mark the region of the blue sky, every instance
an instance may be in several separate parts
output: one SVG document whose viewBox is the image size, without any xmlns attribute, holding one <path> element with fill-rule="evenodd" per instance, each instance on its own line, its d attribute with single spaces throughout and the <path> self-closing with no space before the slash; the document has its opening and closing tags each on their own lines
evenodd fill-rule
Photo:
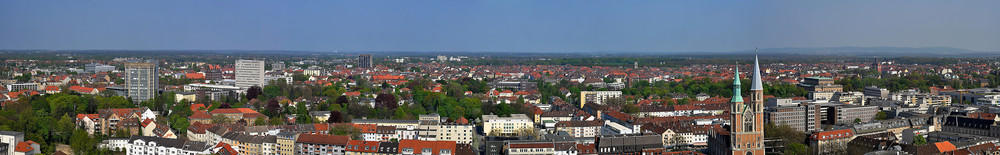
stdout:
<svg viewBox="0 0 1000 155">
<path fill-rule="evenodd" d="M 714 51 L 719 52 L 747 50 L 751 48 L 869 46 L 915 47 L 951 47 L 982 51 L 1000 51 L 1000 1 L 981 0 L 959 1 L 894 0 L 882 1 L 660 1 L 523 1 L 513 0 L 479 1 L 340 1 L 314 0 L 272 1 L 106 1 L 102 0 L 70 1 L 0 1 L 0 49 L 42 49 L 65 50 L 93 49 L 128 50 L 261 50 L 358 51 L 454 51 L 549 52 L 639 51 L 648 52 Z"/>
</svg>

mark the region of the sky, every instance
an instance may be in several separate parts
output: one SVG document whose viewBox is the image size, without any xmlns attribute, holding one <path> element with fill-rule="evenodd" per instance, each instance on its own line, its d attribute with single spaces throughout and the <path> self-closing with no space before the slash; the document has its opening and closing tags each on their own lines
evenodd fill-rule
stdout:
<svg viewBox="0 0 1000 155">
<path fill-rule="evenodd" d="M 625 51 L 648 52 L 681 52 L 700 51 L 723 52 L 748 50 L 755 48 L 812 47 L 950 47 L 981 51 L 1000 51 L 1000 1 L 990 0 L 946 1 L 918 0 L 772 1 L 715 1 L 711 0 L 627 1 L 574 1 L 556 0 L 534 1 L 507 0 L 485 1 L 435 1 L 389 0 L 367 1 L 299 0 L 284 1 L 186 0 L 159 1 L 53 0 L 34 0 L 26 1 L 4 0 L 0 2 L 0 49 L 85 50 L 294 50 L 317 51 L 437 51 L 460 52 L 588 52 Z"/>
</svg>

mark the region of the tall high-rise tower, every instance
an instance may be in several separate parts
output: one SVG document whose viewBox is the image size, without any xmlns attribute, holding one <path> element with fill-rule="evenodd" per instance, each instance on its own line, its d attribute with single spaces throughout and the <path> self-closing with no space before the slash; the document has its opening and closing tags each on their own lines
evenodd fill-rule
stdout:
<svg viewBox="0 0 1000 155">
<path fill-rule="evenodd" d="M 369 54 L 360 54 L 358 58 L 358 66 L 362 68 L 373 68 L 374 64 L 373 66 L 372 56 Z"/>
<path fill-rule="evenodd" d="M 152 99 L 157 95 L 158 81 L 158 66 L 156 60 L 148 60 L 145 62 L 130 62 L 125 64 L 125 84 L 127 92 L 127 96 L 132 99 L 134 103 L 138 104 L 140 102 Z"/>
<path fill-rule="evenodd" d="M 260 60 L 246 60 L 240 59 L 235 62 L 235 75 L 236 81 L 235 86 L 239 87 L 245 90 L 253 86 L 257 86 L 262 87 L 266 85 L 264 75 L 265 71 L 264 70 L 265 66 L 264 61 Z"/>
</svg>

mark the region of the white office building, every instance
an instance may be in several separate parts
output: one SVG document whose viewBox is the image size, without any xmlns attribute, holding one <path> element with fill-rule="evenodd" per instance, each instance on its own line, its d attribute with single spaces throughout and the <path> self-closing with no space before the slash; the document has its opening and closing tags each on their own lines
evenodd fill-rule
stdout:
<svg viewBox="0 0 1000 155">
<path fill-rule="evenodd" d="M 258 86 L 262 87 L 266 85 L 264 73 L 265 63 L 261 60 L 241 60 L 236 61 L 235 66 L 236 64 L 235 71 L 236 81 L 235 86 L 245 89 L 254 86 Z"/>
</svg>

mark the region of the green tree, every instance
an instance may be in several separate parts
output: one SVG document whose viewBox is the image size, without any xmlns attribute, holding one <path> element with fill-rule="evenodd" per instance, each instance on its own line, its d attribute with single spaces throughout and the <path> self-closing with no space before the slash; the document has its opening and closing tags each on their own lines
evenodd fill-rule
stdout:
<svg viewBox="0 0 1000 155">
<path fill-rule="evenodd" d="M 806 155 L 809 153 L 809 149 L 806 145 L 798 143 L 792 143 L 787 146 L 788 147 L 784 150 L 784 154 L 787 155 Z"/>
<path fill-rule="evenodd" d="M 332 128 L 330 130 L 328 133 L 332 135 L 347 135 L 351 136 L 352 139 L 361 139 L 361 132 L 359 129 L 352 127 L 354 126 L 343 124 L 339 124 L 341 125 L 336 125 Z"/>
<path fill-rule="evenodd" d="M 859 124 L 863 122 L 862 121 L 860 118 L 855 118 L 854 122 L 855 124 Z"/>
<path fill-rule="evenodd" d="M 880 111 L 876 114 L 875 119 L 878 120 L 883 120 L 887 119 L 887 115 L 884 111 Z"/>
<path fill-rule="evenodd" d="M 75 130 L 72 135 L 69 141 L 69 144 L 72 149 L 78 154 L 88 154 L 85 152 L 89 152 L 97 148 L 94 146 L 98 143 L 99 143 L 96 139 L 92 138 L 89 134 L 82 130 Z"/>
<path fill-rule="evenodd" d="M 268 121 L 263 117 L 257 117 L 253 123 L 253 125 L 259 126 L 263 125 L 267 125 L 268 123 Z"/>
<path fill-rule="evenodd" d="M 187 118 L 185 117 L 180 118 L 176 119 L 170 123 L 172 128 L 173 128 L 180 133 L 186 133 L 187 129 L 190 125 L 191 124 Z"/>
<path fill-rule="evenodd" d="M 913 140 L 913 144 L 916 145 L 924 145 L 928 144 L 927 140 L 921 135 L 917 135 L 915 136 L 914 136 Z"/>
</svg>

